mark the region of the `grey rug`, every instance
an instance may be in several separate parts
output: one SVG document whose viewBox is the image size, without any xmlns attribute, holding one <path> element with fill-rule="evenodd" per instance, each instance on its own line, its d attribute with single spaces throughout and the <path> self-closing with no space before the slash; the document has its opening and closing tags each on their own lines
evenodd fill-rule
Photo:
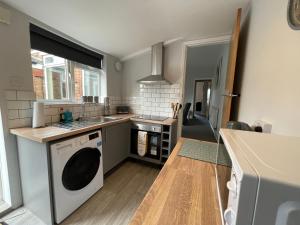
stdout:
<svg viewBox="0 0 300 225">
<path fill-rule="evenodd" d="M 203 141 L 214 142 L 216 143 L 217 141 L 214 135 L 214 133 L 207 119 L 203 117 L 196 117 L 198 118 L 188 120 L 187 124 L 182 126 L 182 137 L 193 139 L 201 140 Z"/>
<path fill-rule="evenodd" d="M 185 157 L 203 161 L 212 163 L 216 163 L 217 154 L 218 150 L 218 144 L 216 143 L 205 142 L 201 141 L 195 140 L 186 139 L 183 144 L 181 149 L 178 154 L 179 155 Z M 220 145 L 219 154 L 218 164 L 226 166 L 231 166 L 231 161 L 223 145 Z"/>
</svg>

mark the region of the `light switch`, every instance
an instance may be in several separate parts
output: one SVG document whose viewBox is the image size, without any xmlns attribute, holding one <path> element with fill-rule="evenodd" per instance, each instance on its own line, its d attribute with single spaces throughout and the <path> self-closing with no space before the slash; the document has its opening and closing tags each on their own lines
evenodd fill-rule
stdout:
<svg viewBox="0 0 300 225">
<path fill-rule="evenodd" d="M 1 23 L 10 24 L 11 15 L 9 10 L 4 8 L 0 7 L 0 21 Z"/>
</svg>

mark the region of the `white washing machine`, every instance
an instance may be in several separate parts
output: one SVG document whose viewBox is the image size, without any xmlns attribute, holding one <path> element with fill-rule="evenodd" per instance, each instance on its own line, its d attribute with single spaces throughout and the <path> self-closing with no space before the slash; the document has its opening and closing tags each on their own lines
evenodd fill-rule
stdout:
<svg viewBox="0 0 300 225">
<path fill-rule="evenodd" d="M 55 222 L 60 223 L 61 222 L 88 199 L 103 186 L 103 174 L 102 151 L 102 142 L 101 131 L 96 131 L 90 133 L 75 137 L 71 139 L 56 143 L 50 146 L 51 153 L 53 189 L 54 211 Z"/>
</svg>

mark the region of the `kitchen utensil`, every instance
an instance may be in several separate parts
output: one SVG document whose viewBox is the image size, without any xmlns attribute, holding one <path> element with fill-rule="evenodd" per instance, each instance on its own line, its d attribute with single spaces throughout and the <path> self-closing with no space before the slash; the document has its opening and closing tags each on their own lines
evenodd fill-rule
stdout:
<svg viewBox="0 0 300 225">
<path fill-rule="evenodd" d="M 104 115 L 110 115 L 110 101 L 109 97 L 105 97 L 104 100 Z"/>
<path fill-rule="evenodd" d="M 182 104 L 177 103 L 176 106 L 175 113 L 173 117 L 175 119 L 179 118 L 178 117 L 179 112 L 182 107 Z"/>
<path fill-rule="evenodd" d="M 176 103 L 175 108 L 175 110 L 173 118 L 176 118 L 176 114 L 179 106 L 179 103 Z"/>
<path fill-rule="evenodd" d="M 171 105 L 173 116 L 174 118 L 175 114 L 175 103 L 172 102 Z"/>
</svg>

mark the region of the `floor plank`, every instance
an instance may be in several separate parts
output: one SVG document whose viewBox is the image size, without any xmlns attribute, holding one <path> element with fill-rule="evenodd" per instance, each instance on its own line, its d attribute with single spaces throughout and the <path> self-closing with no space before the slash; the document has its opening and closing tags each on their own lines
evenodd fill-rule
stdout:
<svg viewBox="0 0 300 225">
<path fill-rule="evenodd" d="M 132 216 L 142 201 L 148 190 L 154 181 L 158 174 L 159 170 L 147 166 L 132 162 L 126 162 L 118 169 L 106 179 L 103 188 L 99 191 L 90 199 L 78 209 L 69 217 L 60 224 L 65 225 L 119 225 L 123 225 L 128 224 Z M 11 225 L 42 225 L 44 224 L 29 211 L 23 208 L 21 208 L 3 218 L 6 221 Z"/>
</svg>

